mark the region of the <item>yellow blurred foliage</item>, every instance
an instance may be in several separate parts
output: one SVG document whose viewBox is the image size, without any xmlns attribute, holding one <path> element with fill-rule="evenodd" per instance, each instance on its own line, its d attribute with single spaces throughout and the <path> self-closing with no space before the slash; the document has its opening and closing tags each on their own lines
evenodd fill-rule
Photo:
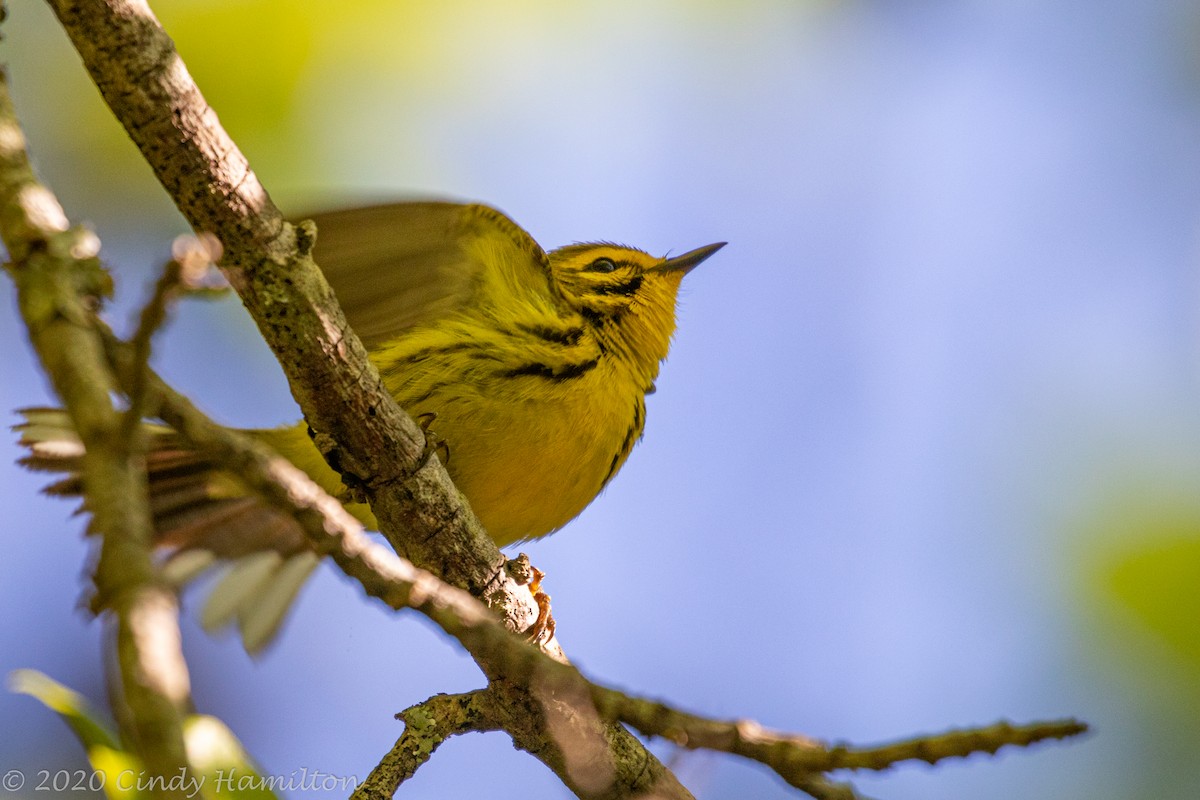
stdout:
<svg viewBox="0 0 1200 800">
<path fill-rule="evenodd" d="M 1094 657 L 1118 664 L 1137 692 L 1170 697 L 1200 706 L 1200 493 L 1174 479 L 1161 476 L 1160 481 L 1132 481 L 1104 494 L 1095 504 L 1077 542 L 1090 611 L 1097 622 Z"/>
<path fill-rule="evenodd" d="M 1189 667 L 1200 676 L 1200 511 L 1194 516 L 1171 517 L 1155 520 L 1159 529 L 1149 532 L 1134 548 L 1111 564 L 1106 577 L 1107 589 L 1150 631 L 1176 655 L 1183 658 Z"/>
</svg>

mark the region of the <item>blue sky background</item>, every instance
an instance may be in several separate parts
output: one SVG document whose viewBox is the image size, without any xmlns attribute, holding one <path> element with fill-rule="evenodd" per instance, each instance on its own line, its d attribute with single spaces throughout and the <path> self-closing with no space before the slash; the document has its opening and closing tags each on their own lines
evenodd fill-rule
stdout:
<svg viewBox="0 0 1200 800">
<path fill-rule="evenodd" d="M 546 246 L 607 238 L 666 253 L 726 239 L 731 245 L 686 279 L 675 346 L 649 405 L 647 435 L 611 488 L 562 533 L 523 548 L 547 574 L 561 637 L 571 657 L 594 677 L 698 711 L 834 739 L 873 742 L 955 726 L 1076 715 L 1097 727 L 1083 742 L 856 778 L 864 794 L 883 799 L 1176 797 L 1200 784 L 1200 665 L 1185 647 L 1194 617 L 1161 629 L 1115 577 L 1131 557 L 1197 541 L 1200 489 L 1200 12 L 1187 2 L 998 3 L 363 3 L 343 12 L 320 3 L 155 3 L 209 99 L 281 207 L 298 212 L 327 201 L 423 194 L 484 200 L 505 210 Z M 252 661 L 232 636 L 209 638 L 195 624 L 200 595 L 189 594 L 184 626 L 197 706 L 228 721 L 269 774 L 308 770 L 363 777 L 401 731 L 391 714 L 438 691 L 464 691 L 481 684 L 476 667 L 421 618 L 376 609 L 330 567 L 321 568 L 274 650 Z M 15 0 L 1 47 L 41 171 L 74 218 L 93 222 L 119 283 L 110 318 L 125 329 L 183 223 L 105 110 L 43 3 Z M 0 571 L 0 670 L 32 666 L 103 701 L 98 627 L 76 609 L 86 552 L 68 505 L 34 495 L 45 479 L 16 470 L 13 437 L 0 441 L 7 548 Z M 217 419 L 239 426 L 269 426 L 297 416 L 280 372 L 235 299 L 183 304 L 158 344 L 157 366 Z M 551 773 L 495 734 L 448 742 L 400 797 L 566 797 Z M 0 692 L 0 770 L 81 768 L 83 758 L 56 718 L 29 699 Z M 700 798 L 797 797 L 766 771 L 728 757 L 656 747 Z M 0 336 L 6 351 L 0 410 L 51 401 L 1 281 Z M 1196 589 L 1168 607 L 1196 608 Z"/>
</svg>

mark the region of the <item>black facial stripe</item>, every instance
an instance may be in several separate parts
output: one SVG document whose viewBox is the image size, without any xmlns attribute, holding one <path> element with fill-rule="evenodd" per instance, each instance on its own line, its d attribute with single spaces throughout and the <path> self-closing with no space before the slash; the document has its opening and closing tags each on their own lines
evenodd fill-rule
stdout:
<svg viewBox="0 0 1200 800">
<path fill-rule="evenodd" d="M 601 285 L 591 289 L 590 293 L 596 295 L 612 295 L 631 296 L 637 292 L 642 286 L 644 278 L 640 275 L 636 275 L 625 282 L 617 284 Z"/>
</svg>

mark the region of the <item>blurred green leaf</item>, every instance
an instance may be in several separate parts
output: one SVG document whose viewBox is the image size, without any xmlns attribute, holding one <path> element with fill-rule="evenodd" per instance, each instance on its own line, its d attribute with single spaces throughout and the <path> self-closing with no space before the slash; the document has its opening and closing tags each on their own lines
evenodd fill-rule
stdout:
<svg viewBox="0 0 1200 800">
<path fill-rule="evenodd" d="M 136 782 L 127 778 L 140 772 L 140 765 L 136 757 L 122 750 L 114 733 L 96 710 L 91 707 L 83 696 L 40 672 L 21 668 L 10 673 L 9 684 L 12 691 L 34 697 L 60 716 L 78 737 L 86 752 L 90 763 L 97 772 L 105 776 L 103 784 L 105 794 L 113 800 L 126 800 L 137 797 Z"/>
<path fill-rule="evenodd" d="M 203 776 L 201 795 L 208 800 L 231 798 L 235 800 L 269 800 L 276 797 L 233 732 L 218 718 L 206 715 L 192 715 L 184 723 L 184 733 L 189 761 L 198 775 Z"/>
<path fill-rule="evenodd" d="M 142 774 L 141 764 L 135 755 L 123 749 L 108 725 L 80 694 L 35 670 L 23 669 L 10 673 L 10 689 L 34 697 L 63 718 L 82 743 L 92 767 L 105 776 L 104 787 L 106 795 L 113 800 L 132 800 L 139 797 L 137 776 Z M 273 800 L 276 796 L 270 789 L 270 780 L 264 778 L 232 731 L 217 718 L 206 715 L 191 715 L 184 722 L 183 731 L 187 753 L 199 791 L 197 796 L 209 800 Z"/>
<path fill-rule="evenodd" d="M 94 746 L 116 750 L 120 747 L 115 734 L 80 694 L 66 687 L 42 673 L 32 669 L 18 669 L 9 674 L 9 687 L 13 692 L 34 697 L 60 716 L 71 728 L 89 753 Z"/>
<path fill-rule="evenodd" d="M 103 746 L 87 747 L 88 759 L 94 769 L 105 776 L 104 788 L 106 796 L 112 800 L 134 800 L 139 797 L 137 781 L 133 778 L 142 772 L 139 760 L 128 752 Z"/>
</svg>

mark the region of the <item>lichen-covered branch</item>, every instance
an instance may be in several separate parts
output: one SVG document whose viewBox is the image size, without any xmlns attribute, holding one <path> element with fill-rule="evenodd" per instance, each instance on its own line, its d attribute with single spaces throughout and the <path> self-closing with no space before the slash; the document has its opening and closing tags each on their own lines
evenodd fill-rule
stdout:
<svg viewBox="0 0 1200 800">
<path fill-rule="evenodd" d="M 447 738 L 469 732 L 482 732 L 498 730 L 499 726 L 486 715 L 484 705 L 488 690 L 478 690 L 462 694 L 438 694 L 395 715 L 405 723 L 405 730 L 389 752 L 352 795 L 352 800 L 390 800 L 401 783 L 414 775 L 416 771 Z"/>
<path fill-rule="evenodd" d="M 159 579 L 150 556 L 152 528 L 138 438 L 127 434 L 120 412 L 111 404 L 113 381 L 99 337 L 91 324 L 92 307 L 109 289 L 109 279 L 97 260 L 99 241 L 91 231 L 70 226 L 53 193 L 37 182 L 28 164 L 23 135 L 9 97 L 7 75 L 0 73 L 0 234 L 10 258 L 9 270 L 17 289 L 19 307 L 34 348 L 54 388 L 69 412 L 86 451 L 82 460 L 82 480 L 94 531 L 100 534 L 99 556 L 94 570 L 95 608 L 114 622 L 121 691 L 131 744 L 150 775 L 169 776 L 182 775 L 187 765 L 181 724 L 190 693 L 187 669 L 182 654 L 175 594 Z M 153 787 L 153 796 L 183 797 L 164 782 Z"/>
</svg>

